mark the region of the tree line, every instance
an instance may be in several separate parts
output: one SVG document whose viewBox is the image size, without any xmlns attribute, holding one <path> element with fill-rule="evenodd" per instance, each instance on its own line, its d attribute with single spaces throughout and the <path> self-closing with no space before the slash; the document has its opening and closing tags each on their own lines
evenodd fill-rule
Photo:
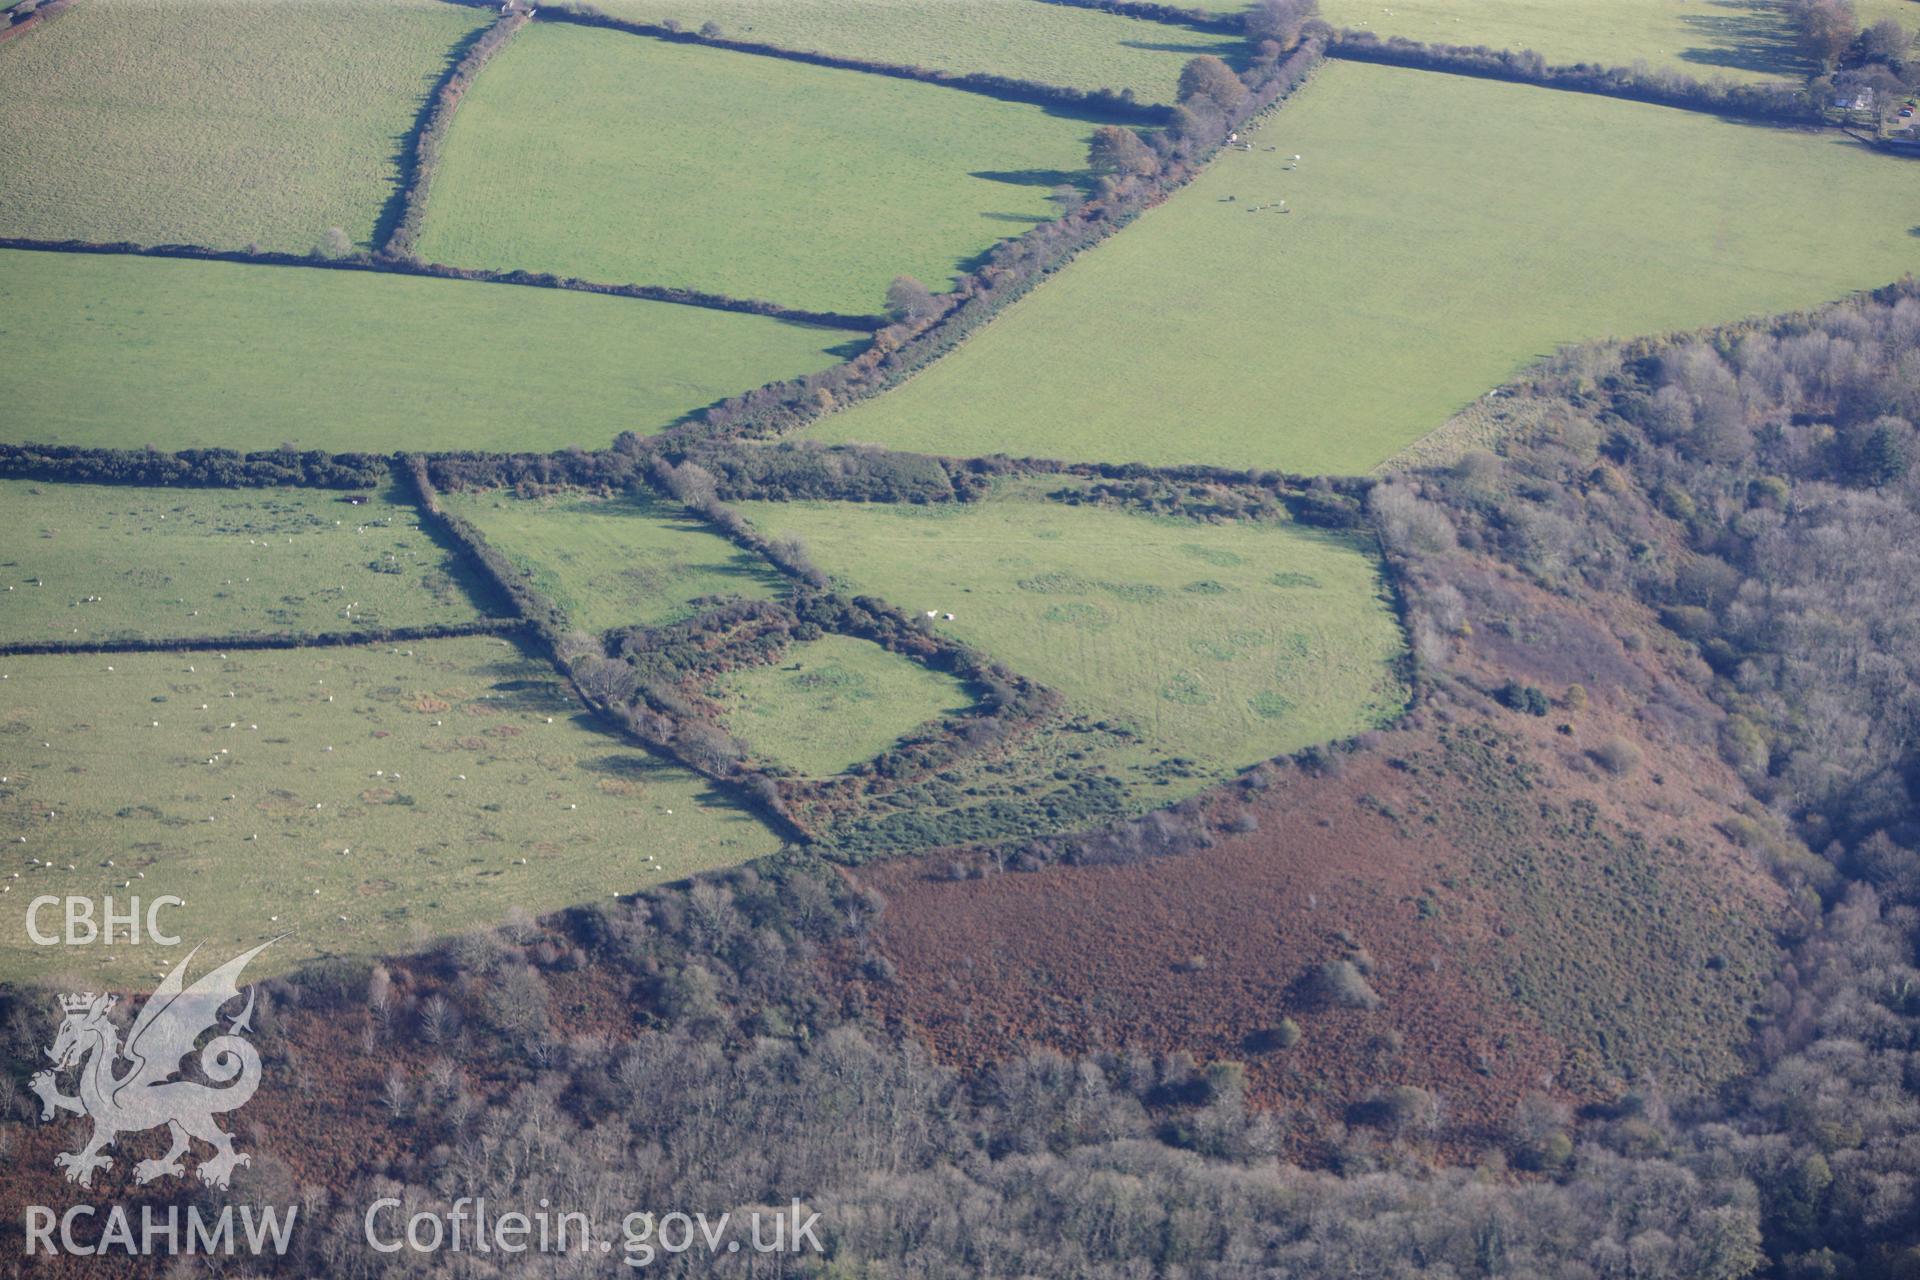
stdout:
<svg viewBox="0 0 1920 1280">
<path fill-rule="evenodd" d="M 0 444 L 0 476 L 60 483 L 217 488 L 300 487 L 340 490 L 367 489 L 383 483 L 391 472 L 391 460 L 386 456 L 360 453 L 332 454 L 313 450 L 297 451 L 286 445 L 277 450 L 244 453 L 222 448 L 161 451 L 156 449 L 130 450 L 31 444 Z"/>
<path fill-rule="evenodd" d="M 1429 43 L 1363 30 L 1315 26 L 1326 41 L 1327 56 L 1516 82 L 1781 123 L 1816 123 L 1826 121 L 1831 100 L 1837 91 L 1875 90 L 1881 117 L 1890 116 L 1901 98 L 1920 89 L 1920 68 L 1910 56 L 1913 36 L 1891 17 L 1862 27 L 1852 0 L 1791 0 L 1780 8 L 1789 38 L 1813 70 L 1803 84 L 1794 85 L 1736 84 L 1719 78 L 1703 80 L 1669 69 L 1591 64 L 1553 65 L 1534 50 Z M 1270 5 L 1287 5 L 1292 0 L 1267 0 Z"/>
<path fill-rule="evenodd" d="M 519 619 L 482 618 L 464 622 L 433 624 L 418 627 L 376 628 L 337 632 L 256 632 L 195 636 L 93 640 L 59 639 L 0 643 L 0 653 L 9 656 L 102 653 L 168 652 L 285 649 L 390 643 L 476 636 L 506 636 L 519 633 L 526 625 Z"/>
<path fill-rule="evenodd" d="M 1756 1018 L 1755 1072 L 1676 1133 L 1672 1146 L 1746 1184 L 1772 1275 L 1895 1278 L 1920 1264 L 1920 1163 L 1908 1139 L 1920 1124 L 1920 1078 L 1909 1068 L 1920 1041 L 1920 642 L 1914 631 L 1920 538 L 1920 390 L 1912 354 L 1920 348 L 1920 288 L 1909 282 L 1819 310 L 1669 338 L 1573 349 L 1513 391 L 1545 412 L 1489 450 L 1376 487 L 1369 504 L 1409 586 L 1412 636 L 1431 678 L 1468 701 L 1483 695 L 1446 671 L 1466 626 L 1476 558 L 1492 556 L 1555 593 L 1640 606 L 1689 661 L 1680 674 L 1708 696 L 1707 713 L 1678 718 L 1671 703 L 1660 711 L 1664 729 L 1716 748 L 1771 817 L 1785 823 L 1798 839 L 1773 840 L 1758 822 L 1736 821 L 1725 832 L 1769 866 L 1788 892 L 1781 970 Z"/>
<path fill-rule="evenodd" d="M 402 149 L 402 186 L 396 197 L 397 205 L 381 219 L 393 225 L 379 248 L 384 257 L 412 259 L 423 224 L 429 187 L 439 164 L 444 143 L 452 118 L 474 79 L 492 57 L 531 19 L 529 11 L 517 5 L 504 8 L 497 19 L 475 39 L 438 82 Z"/>
<path fill-rule="evenodd" d="M 1299 88 L 1321 60 L 1320 46 L 1309 38 L 1290 52 L 1264 48 L 1245 74 L 1246 92 L 1228 112 L 1204 113 L 1180 105 L 1169 127 L 1144 137 L 1123 125 L 1101 126 L 1090 145 L 1089 161 L 1095 172 L 1091 194 L 1069 187 L 1057 192 L 1063 215 L 993 246 L 978 269 L 957 278 L 954 289 L 900 315 L 876 333 L 872 347 L 853 359 L 804 377 L 764 386 L 709 407 L 659 437 L 666 448 L 691 448 L 696 441 L 767 440 L 793 432 L 821 416 L 883 392 L 931 364 L 1077 254 L 1106 238 L 1189 181 L 1226 133 Z"/>
<path fill-rule="evenodd" d="M 1373 32 L 1344 29 L 1331 32 L 1326 46 L 1329 57 L 1465 75 L 1784 123 L 1812 123 L 1824 119 L 1823 106 L 1805 88 L 1729 82 L 1718 78 L 1703 81 L 1672 70 L 1640 66 L 1552 65 L 1536 51 L 1419 42 L 1398 36 L 1382 37 Z"/>
</svg>

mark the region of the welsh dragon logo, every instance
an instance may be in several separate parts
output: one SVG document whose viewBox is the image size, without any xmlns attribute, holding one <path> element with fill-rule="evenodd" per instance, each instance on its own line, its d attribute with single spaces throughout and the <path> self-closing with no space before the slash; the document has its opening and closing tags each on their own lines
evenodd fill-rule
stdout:
<svg viewBox="0 0 1920 1280">
<path fill-rule="evenodd" d="M 198 948 L 177 964 L 147 1001 L 131 1026 L 124 1047 L 108 1015 L 118 997 L 91 993 L 60 997 L 65 1016 L 48 1056 L 56 1065 L 33 1076 L 28 1084 L 43 1102 L 43 1123 L 64 1110 L 93 1120 L 94 1132 L 81 1149 L 54 1157 L 69 1181 L 90 1187 L 94 1171 L 111 1167 L 112 1159 L 101 1153 L 122 1135 L 167 1126 L 172 1146 L 161 1158 L 139 1161 L 134 1170 L 138 1183 L 185 1174 L 183 1160 L 194 1138 L 213 1147 L 216 1153 L 198 1163 L 198 1177 L 212 1187 L 227 1188 L 234 1168 L 251 1162 L 248 1155 L 235 1151 L 232 1136 L 215 1125 L 214 1116 L 237 1109 L 252 1097 L 262 1077 L 259 1053 L 242 1035 L 250 1030 L 255 998 L 249 987 L 244 1010 L 229 1019 L 228 1031 L 209 1040 L 197 1055 L 200 1072 L 219 1087 L 174 1078 L 206 1030 L 217 1028 L 221 1008 L 239 997 L 238 978 L 247 963 L 272 944 L 272 940 L 240 955 L 185 987 L 182 977 Z M 60 1093 L 59 1074 L 78 1068 L 77 1096 Z"/>
</svg>

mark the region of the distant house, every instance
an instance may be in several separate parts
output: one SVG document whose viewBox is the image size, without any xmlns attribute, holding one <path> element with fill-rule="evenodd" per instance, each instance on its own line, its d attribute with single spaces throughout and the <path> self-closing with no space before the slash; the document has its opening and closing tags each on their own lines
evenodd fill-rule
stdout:
<svg viewBox="0 0 1920 1280">
<path fill-rule="evenodd" d="M 1868 111 L 1872 109 L 1874 104 L 1874 91 L 1870 86 L 1856 89 L 1844 89 L 1836 91 L 1833 101 L 1834 107 L 1846 110 Z"/>
</svg>

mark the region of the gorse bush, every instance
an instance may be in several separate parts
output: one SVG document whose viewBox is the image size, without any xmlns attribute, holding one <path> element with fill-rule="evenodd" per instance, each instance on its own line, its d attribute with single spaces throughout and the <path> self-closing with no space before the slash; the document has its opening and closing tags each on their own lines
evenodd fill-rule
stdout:
<svg viewBox="0 0 1920 1280">
<path fill-rule="evenodd" d="M 1303 994 L 1317 1006 L 1372 1010 L 1380 1005 L 1380 999 L 1358 967 L 1352 961 L 1343 959 L 1326 963 L 1311 971 L 1302 984 Z"/>
</svg>

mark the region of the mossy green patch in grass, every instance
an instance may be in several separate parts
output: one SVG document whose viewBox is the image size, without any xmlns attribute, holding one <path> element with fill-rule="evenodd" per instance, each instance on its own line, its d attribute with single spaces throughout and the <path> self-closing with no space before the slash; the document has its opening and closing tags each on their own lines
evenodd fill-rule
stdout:
<svg viewBox="0 0 1920 1280">
<path fill-rule="evenodd" d="M 878 755 L 909 730 L 932 719 L 964 710 L 972 702 L 960 682 L 863 639 L 829 634 L 788 650 L 776 664 L 734 671 L 720 680 L 713 691 L 723 704 L 725 727 L 747 741 L 755 754 L 812 777 L 830 776 Z"/>
</svg>

